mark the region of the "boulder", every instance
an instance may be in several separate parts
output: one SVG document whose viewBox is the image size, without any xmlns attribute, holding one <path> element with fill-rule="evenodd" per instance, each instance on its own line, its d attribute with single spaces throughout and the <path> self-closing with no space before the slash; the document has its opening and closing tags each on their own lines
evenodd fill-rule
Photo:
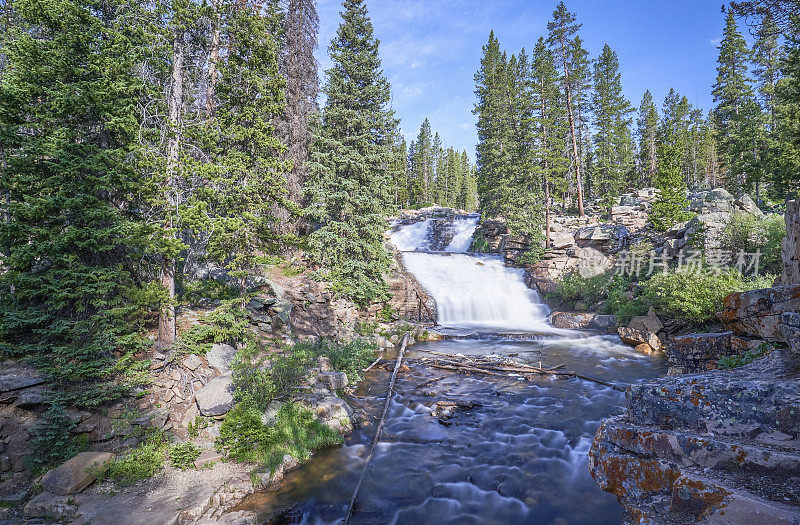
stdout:
<svg viewBox="0 0 800 525">
<path fill-rule="evenodd" d="M 114 455 L 107 452 L 83 452 L 78 454 L 58 467 L 48 472 L 42 477 L 41 484 L 45 490 L 60 495 L 65 496 L 79 493 L 96 480 L 95 473 L 114 459 Z"/>
<path fill-rule="evenodd" d="M 739 335 L 753 336 L 772 342 L 787 342 L 780 328 L 782 315 L 786 312 L 800 312 L 800 285 L 795 285 L 733 293 L 725 298 L 723 308 L 717 315 L 727 329 Z"/>
<path fill-rule="evenodd" d="M 652 355 L 657 352 L 647 343 L 643 343 L 638 345 L 634 348 L 635 352 L 646 355 Z"/>
<path fill-rule="evenodd" d="M 231 372 L 230 366 L 236 354 L 236 350 L 233 346 L 225 344 L 214 344 L 206 356 L 209 366 L 213 367 L 220 371 L 223 375 Z"/>
<path fill-rule="evenodd" d="M 616 318 L 612 315 L 605 315 L 592 313 L 572 312 L 567 312 L 555 311 L 550 316 L 550 322 L 554 327 L 573 330 L 596 330 L 611 333 L 616 327 Z"/>
<path fill-rule="evenodd" d="M 23 513 L 26 518 L 45 518 L 50 520 L 57 519 L 61 520 L 72 518 L 77 514 L 78 507 L 72 500 L 71 496 L 54 494 L 50 492 L 42 492 L 28 502 L 23 509 Z"/>
<path fill-rule="evenodd" d="M 716 369 L 718 360 L 722 357 L 732 353 L 732 332 L 724 332 L 721 333 L 692 334 L 673 338 L 666 350 L 666 354 L 669 365 L 669 375 L 676 375 Z"/>
<path fill-rule="evenodd" d="M 613 266 L 612 260 L 601 251 L 592 247 L 583 247 L 577 249 L 575 254 L 577 259 L 577 266 L 578 272 L 582 277 L 587 278 L 602 274 L 610 270 Z"/>
<path fill-rule="evenodd" d="M 330 428 L 342 434 L 350 433 L 353 429 L 352 421 L 353 409 L 342 399 L 332 395 L 318 395 L 312 394 L 301 398 L 297 401 L 299 405 L 309 410 L 324 424 Z"/>
<path fill-rule="evenodd" d="M 764 214 L 759 208 L 753 199 L 747 194 L 743 194 L 741 197 L 734 202 L 734 206 L 740 211 L 748 213 L 760 218 L 764 216 Z"/>
<path fill-rule="evenodd" d="M 641 332 L 650 332 L 656 334 L 662 331 L 664 327 L 653 308 L 651 307 L 646 316 L 639 316 L 632 318 L 628 326 L 628 327 Z"/>
<path fill-rule="evenodd" d="M 618 247 L 622 247 L 627 241 L 629 237 L 629 232 L 625 226 L 614 224 L 603 224 L 579 229 L 574 235 L 575 241 L 591 241 L 591 243 L 607 243 L 616 245 Z"/>
<path fill-rule="evenodd" d="M 617 331 L 621 340 L 625 343 L 635 347 L 643 344 L 647 344 L 656 352 L 660 352 L 664 349 L 661 341 L 655 333 L 647 331 L 642 331 L 627 327 L 619 327 Z"/>
<path fill-rule="evenodd" d="M 796 313 L 784 313 L 782 317 L 782 323 L 781 327 L 782 333 L 788 344 L 788 348 L 782 352 L 785 369 L 791 374 L 795 374 L 800 373 L 800 314 Z"/>
<path fill-rule="evenodd" d="M 190 370 L 194 371 L 202 365 L 202 361 L 196 354 L 192 354 L 188 356 L 183 360 L 183 366 Z"/>
<path fill-rule="evenodd" d="M 340 390 L 348 385 L 348 378 L 346 373 L 342 372 L 328 371 L 330 372 L 321 372 L 318 376 L 320 381 L 323 383 L 332 391 Z"/>
<path fill-rule="evenodd" d="M 4 364 L 3 368 L 0 372 L 0 393 L 8 392 L 43 384 L 46 380 L 44 376 L 31 367 L 26 366 L 14 365 L 9 366 Z"/>
<path fill-rule="evenodd" d="M 234 403 L 232 381 L 232 376 L 229 374 L 214 378 L 203 388 L 196 395 L 196 400 L 199 411 L 203 416 L 212 417 L 218 417 L 224 415 L 232 409 Z"/>
<path fill-rule="evenodd" d="M 203 450 L 194 462 L 195 468 L 200 469 L 218 462 L 223 459 L 223 455 L 215 450 Z"/>
<path fill-rule="evenodd" d="M 624 194 L 620 195 L 619 206 L 626 207 L 635 207 L 639 205 L 640 199 L 636 196 L 632 194 Z"/>
<path fill-rule="evenodd" d="M 575 240 L 571 233 L 565 232 L 551 237 L 551 248 L 556 249 L 564 249 L 575 245 Z"/>
</svg>

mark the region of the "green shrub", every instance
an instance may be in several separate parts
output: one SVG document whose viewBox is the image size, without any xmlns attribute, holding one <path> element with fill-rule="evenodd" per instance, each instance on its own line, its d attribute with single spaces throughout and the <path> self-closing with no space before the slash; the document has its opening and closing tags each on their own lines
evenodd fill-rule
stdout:
<svg viewBox="0 0 800 525">
<path fill-rule="evenodd" d="M 129 485 L 152 477 L 163 469 L 168 448 L 168 441 L 165 435 L 159 432 L 151 432 L 140 445 L 125 455 L 116 459 L 102 472 L 98 473 L 98 478 L 104 480 L 111 480 L 120 485 Z"/>
<path fill-rule="evenodd" d="M 601 274 L 596 276 L 585 278 L 576 273 L 571 273 L 562 277 L 559 283 L 558 289 L 556 293 L 556 297 L 565 302 L 573 305 L 579 301 L 585 301 L 589 306 L 605 299 L 608 294 L 608 287 L 609 283 L 613 278 L 608 274 Z"/>
<path fill-rule="evenodd" d="M 176 346 L 179 352 L 185 354 L 205 354 L 214 343 L 233 343 L 244 340 L 250 336 L 248 325 L 247 312 L 244 305 L 245 297 L 222 302 L 221 306 L 206 316 L 199 324 L 180 334 Z"/>
<path fill-rule="evenodd" d="M 718 360 L 717 364 L 720 369 L 731 369 L 740 367 L 751 363 L 760 358 L 764 355 L 762 351 L 756 350 L 751 350 L 739 355 L 732 355 L 724 356 Z"/>
<path fill-rule="evenodd" d="M 360 371 L 370 363 L 377 348 L 374 343 L 363 340 L 357 340 L 347 343 L 339 343 L 326 340 L 313 342 L 300 342 L 291 347 L 284 348 L 282 352 L 266 356 L 262 348 L 252 344 L 238 353 L 233 365 L 234 371 L 234 385 L 238 399 L 251 398 L 263 410 L 275 399 L 290 399 L 302 382 L 307 373 L 308 369 L 316 365 L 318 357 L 325 356 L 329 358 L 333 369 L 347 373 L 351 380 L 356 381 L 360 379 Z"/>
<path fill-rule="evenodd" d="M 615 276 L 608 282 L 607 289 L 607 295 L 603 309 L 604 313 L 614 314 L 621 326 L 628 324 L 633 317 L 646 314 L 650 306 L 644 302 L 642 298 L 634 295 L 632 299 L 630 298 L 631 286 L 631 280 L 622 276 Z"/>
<path fill-rule="evenodd" d="M 171 465 L 175 468 L 180 468 L 181 470 L 185 470 L 193 465 L 194 461 L 200 456 L 201 450 L 198 446 L 191 442 L 182 443 L 173 445 L 170 451 L 170 459 Z"/>
<path fill-rule="evenodd" d="M 35 472 L 44 472 L 67 460 L 77 453 L 86 450 L 88 443 L 76 439 L 71 431 L 75 424 L 69 417 L 65 407 L 55 402 L 42 416 L 34 430 L 32 442 L 33 452 L 26 460 L 29 468 Z"/>
<path fill-rule="evenodd" d="M 652 305 L 659 311 L 697 323 L 701 323 L 712 319 L 722 306 L 724 298 L 731 293 L 735 292 L 768 287 L 774 276 L 761 276 L 751 279 L 744 278 L 737 270 L 716 272 L 705 269 L 701 270 L 684 267 L 674 271 L 659 273 L 643 283 L 644 295 L 643 300 L 645 304 Z"/>
<path fill-rule="evenodd" d="M 749 253 L 753 253 L 760 249 L 761 255 L 760 265 L 762 270 L 774 272 L 780 271 L 781 265 L 781 243 L 786 234 L 785 220 L 782 216 L 775 214 L 769 215 L 761 219 L 747 213 L 733 213 L 722 232 L 722 244 L 723 248 L 735 253 L 742 251 Z"/>
<path fill-rule="evenodd" d="M 272 469 L 281 464 L 284 455 L 288 454 L 301 461 L 307 459 L 314 450 L 326 446 L 340 444 L 343 440 L 338 433 L 319 422 L 311 412 L 289 403 L 284 404 L 278 412 L 273 425 L 267 426 L 262 421 L 262 409 L 250 401 L 245 401 L 237 405 L 226 417 L 220 429 L 220 435 L 216 442 L 217 449 L 227 451 L 227 457 L 238 462 L 259 464 L 262 468 Z"/>
<path fill-rule="evenodd" d="M 196 304 L 203 299 L 219 300 L 224 301 L 237 298 L 240 294 L 238 287 L 229 285 L 214 279 L 204 279 L 193 281 L 185 281 L 183 284 L 183 301 L 188 304 Z"/>
</svg>

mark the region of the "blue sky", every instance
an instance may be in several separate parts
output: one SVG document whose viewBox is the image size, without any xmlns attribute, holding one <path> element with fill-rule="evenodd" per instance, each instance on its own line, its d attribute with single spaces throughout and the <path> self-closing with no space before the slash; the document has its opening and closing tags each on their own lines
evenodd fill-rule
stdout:
<svg viewBox="0 0 800 525">
<path fill-rule="evenodd" d="M 380 51 L 385 73 L 392 85 L 393 107 L 401 120 L 401 127 L 410 143 L 425 117 L 430 118 L 433 129 L 439 131 L 445 144 L 467 150 L 473 159 L 477 137 L 475 129 L 473 76 L 479 65 L 482 48 L 493 28 L 504 49 L 513 54 L 524 46 L 530 51 L 540 35 L 544 35 L 557 0 L 366 0 L 376 35 L 381 40 Z M 716 75 L 717 48 L 723 27 L 722 0 L 566 0 L 568 10 L 576 13 L 583 26 L 580 33 L 593 59 L 607 42 L 619 55 L 625 96 L 637 107 L 645 90 L 650 89 L 659 105 L 672 86 L 693 103 L 707 111 L 712 103 L 710 92 Z M 320 27 L 318 59 L 323 70 L 331 66 L 326 49 L 340 22 L 341 1 L 336 0 L 318 0 Z"/>
</svg>

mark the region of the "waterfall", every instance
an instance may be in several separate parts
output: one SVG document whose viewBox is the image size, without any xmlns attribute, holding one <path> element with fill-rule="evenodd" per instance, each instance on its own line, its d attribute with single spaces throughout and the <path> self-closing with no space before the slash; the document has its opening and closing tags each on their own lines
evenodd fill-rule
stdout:
<svg viewBox="0 0 800 525">
<path fill-rule="evenodd" d="M 444 251 L 451 253 L 422 253 L 435 244 L 433 222 L 441 219 L 428 219 L 409 225 L 400 226 L 391 236 L 393 242 L 402 252 L 402 261 L 406 268 L 435 299 L 438 313 L 438 323 L 444 327 L 518 331 L 548 333 L 560 332 L 549 325 L 546 320 L 548 309 L 539 299 L 538 294 L 525 285 L 522 269 L 506 268 L 500 255 L 466 254 L 479 219 L 473 215 L 462 218 L 449 219 L 454 223 L 447 231 L 454 234 Z"/>
</svg>

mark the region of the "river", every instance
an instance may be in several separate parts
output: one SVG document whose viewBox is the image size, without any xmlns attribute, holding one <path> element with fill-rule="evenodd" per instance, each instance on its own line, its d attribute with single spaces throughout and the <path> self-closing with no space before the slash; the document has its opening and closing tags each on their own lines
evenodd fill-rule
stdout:
<svg viewBox="0 0 800 525">
<path fill-rule="evenodd" d="M 576 379 L 466 376 L 412 366 L 410 371 L 399 374 L 384 433 L 370 465 L 353 514 L 352 523 L 386 524 L 583 524 L 622 523 L 623 512 L 615 497 L 600 490 L 587 471 L 587 454 L 600 419 L 623 411 L 624 395 L 608 387 Z M 621 385 L 663 375 L 667 369 L 663 360 L 637 354 L 613 337 L 555 329 L 547 323 L 547 307 L 524 284 L 521 270 L 506 268 L 497 256 L 466 254 L 478 218 L 467 216 L 452 220 L 446 246 L 437 246 L 431 219 L 398 228 L 391 237 L 403 254 L 404 264 L 436 299 L 439 324 L 456 339 L 418 344 L 409 348 L 409 357 L 428 350 L 454 354 L 497 354 L 548 366 L 564 365 L 564 369 Z M 287 475 L 279 492 L 263 492 L 250 497 L 242 508 L 257 510 L 264 523 L 340 523 L 363 466 L 385 397 L 389 371 L 371 372 L 349 401 L 354 408 L 363 408 L 370 416 L 370 424 L 354 432 L 343 446 L 320 452 L 301 468 Z M 435 415 L 436 402 L 453 401 L 461 406 L 449 419 Z"/>
</svg>

